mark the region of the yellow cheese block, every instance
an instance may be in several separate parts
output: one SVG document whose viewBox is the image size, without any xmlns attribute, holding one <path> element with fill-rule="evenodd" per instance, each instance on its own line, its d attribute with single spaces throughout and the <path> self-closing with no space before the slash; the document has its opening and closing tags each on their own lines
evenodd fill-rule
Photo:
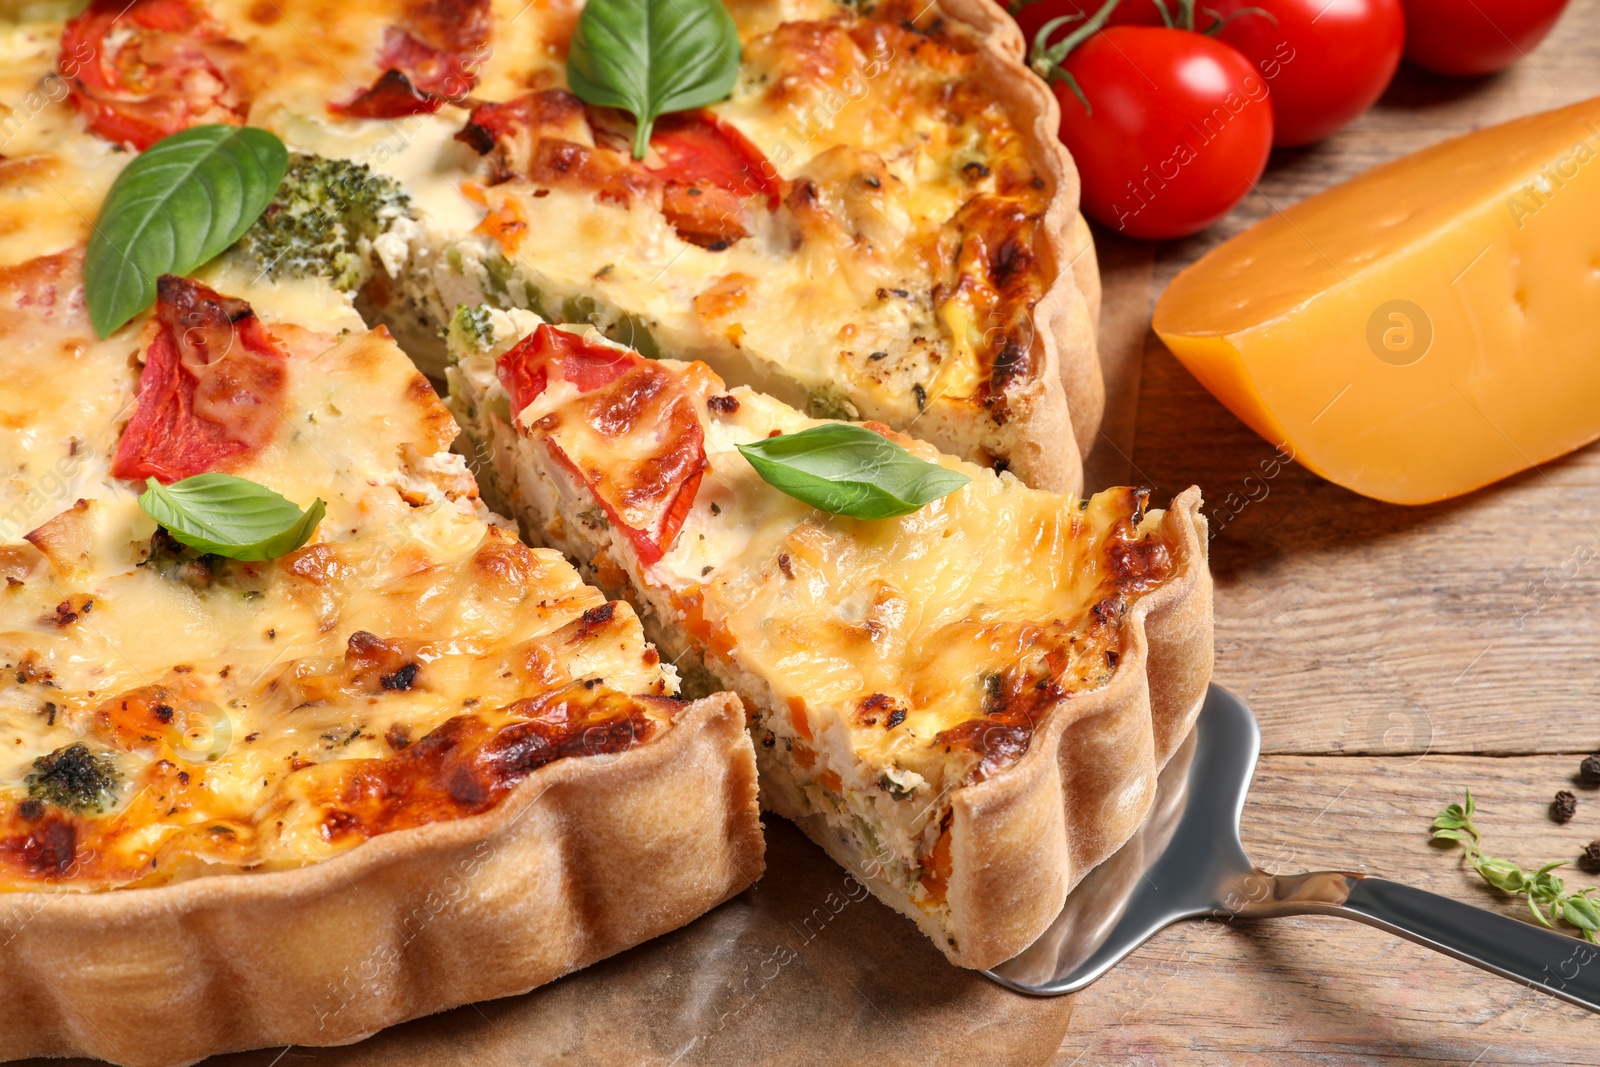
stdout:
<svg viewBox="0 0 1600 1067">
<path fill-rule="evenodd" d="M 1158 303 L 1153 327 L 1170 349 L 1211 392 L 1261 435 L 1334 483 L 1388 502 L 1418 504 L 1462 494 L 1600 438 L 1600 98 L 1454 138 L 1376 169 L 1289 208 L 1220 246 L 1179 275 Z"/>
</svg>

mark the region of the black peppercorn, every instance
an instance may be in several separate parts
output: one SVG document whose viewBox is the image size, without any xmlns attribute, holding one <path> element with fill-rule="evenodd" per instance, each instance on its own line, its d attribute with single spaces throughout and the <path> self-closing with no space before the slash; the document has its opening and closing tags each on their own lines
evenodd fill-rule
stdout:
<svg viewBox="0 0 1600 1067">
<path fill-rule="evenodd" d="M 1574 817 L 1576 809 L 1576 797 L 1571 791 L 1561 790 L 1556 793 L 1550 805 L 1550 815 L 1554 822 L 1564 824 L 1568 822 Z"/>
<path fill-rule="evenodd" d="M 1600 784 L 1600 753 L 1586 757 L 1580 764 L 1579 775 L 1582 782 L 1593 785 Z"/>
<path fill-rule="evenodd" d="M 1578 864 L 1583 870 L 1591 872 L 1600 872 L 1600 840 L 1595 840 L 1585 847 L 1583 854 L 1579 857 Z"/>
</svg>

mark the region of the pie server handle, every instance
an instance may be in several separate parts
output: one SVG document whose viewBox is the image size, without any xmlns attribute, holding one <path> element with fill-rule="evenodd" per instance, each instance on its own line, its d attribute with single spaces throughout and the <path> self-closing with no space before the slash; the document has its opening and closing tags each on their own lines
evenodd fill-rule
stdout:
<svg viewBox="0 0 1600 1067">
<path fill-rule="evenodd" d="M 1341 916 L 1386 931 L 1600 1014 L 1600 946 L 1449 898 L 1381 878 L 1338 872 L 1273 876 L 1257 870 L 1237 884 L 1233 905 L 1217 912 L 1243 918 L 1306 914 Z"/>
</svg>

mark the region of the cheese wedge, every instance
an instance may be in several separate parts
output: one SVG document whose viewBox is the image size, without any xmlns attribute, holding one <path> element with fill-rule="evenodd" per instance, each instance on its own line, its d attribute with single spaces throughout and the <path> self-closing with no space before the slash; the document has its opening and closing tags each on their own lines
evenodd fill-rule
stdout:
<svg viewBox="0 0 1600 1067">
<path fill-rule="evenodd" d="M 1178 276 L 1158 303 L 1153 327 L 1170 349 L 1210 391 L 1252 428 L 1325 478 L 1362 494 L 1395 503 L 1420 504 L 1459 495 L 1551 459 L 1600 437 L 1600 222 L 1600 97 L 1446 141 L 1303 201 L 1222 245 Z"/>
</svg>

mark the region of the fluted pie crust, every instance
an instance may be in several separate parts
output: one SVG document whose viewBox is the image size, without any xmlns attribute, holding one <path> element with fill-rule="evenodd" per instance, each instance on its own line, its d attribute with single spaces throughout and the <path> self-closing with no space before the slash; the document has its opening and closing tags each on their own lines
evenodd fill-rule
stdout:
<svg viewBox="0 0 1600 1067">
<path fill-rule="evenodd" d="M 1104 413 L 1105 389 L 1097 348 L 1102 289 L 1093 237 L 1079 208 L 1081 185 L 1076 165 L 1057 135 L 1060 119 L 1059 105 L 1051 89 L 1024 65 L 1027 46 L 1018 27 L 994 0 L 939 0 L 938 8 L 950 18 L 970 27 L 985 40 L 976 53 L 988 91 L 1002 104 L 1019 130 L 1027 131 L 1027 156 L 1051 192 L 1034 249 L 1050 282 L 1035 308 L 1031 356 L 1040 373 L 1028 384 L 1021 410 L 1032 410 L 1032 417 L 1019 420 L 1027 425 L 1025 441 L 1012 445 L 1012 454 L 1025 457 L 1010 467 L 1028 484 L 1069 494 L 1084 491 L 1081 464 L 1094 445 Z M 1062 386 L 1058 395 L 1052 383 L 1057 379 Z M 1074 446 L 1069 457 L 1064 441 Z"/>
<path fill-rule="evenodd" d="M 1018 954 L 1050 927 L 1070 891 L 1096 866 L 1110 857 L 1137 832 L 1154 802 L 1157 776 L 1186 738 L 1201 707 L 1214 665 L 1212 583 L 1207 563 L 1206 519 L 1200 512 L 1200 491 L 1194 487 L 1177 496 L 1164 514 L 1156 535 L 1174 547 L 1175 576 L 1134 603 L 1124 624 L 1125 643 L 1119 667 L 1106 687 L 1079 693 L 1052 708 L 1021 760 L 980 782 L 961 786 L 951 792 L 951 874 L 947 891 L 955 945 L 928 913 L 855 859 L 822 818 L 773 804 L 774 793 L 763 791 L 763 803 L 795 822 L 833 858 L 870 886 L 880 898 L 918 923 L 957 966 L 988 969 Z"/>
<path fill-rule="evenodd" d="M 0 967 L 0 1058 L 88 1055 L 131 1067 L 176 1067 L 225 1051 L 289 1044 L 336 1045 L 356 1041 L 392 1024 L 466 1003 L 521 993 L 687 923 L 761 876 L 763 843 L 755 806 L 755 770 L 738 700 L 724 693 L 686 705 L 671 728 L 621 754 L 559 760 L 536 770 L 487 813 L 380 835 L 339 856 L 301 869 L 196 879 L 156 888 L 90 894 L 44 890 L 0 898 L 5 967 Z"/>
</svg>

